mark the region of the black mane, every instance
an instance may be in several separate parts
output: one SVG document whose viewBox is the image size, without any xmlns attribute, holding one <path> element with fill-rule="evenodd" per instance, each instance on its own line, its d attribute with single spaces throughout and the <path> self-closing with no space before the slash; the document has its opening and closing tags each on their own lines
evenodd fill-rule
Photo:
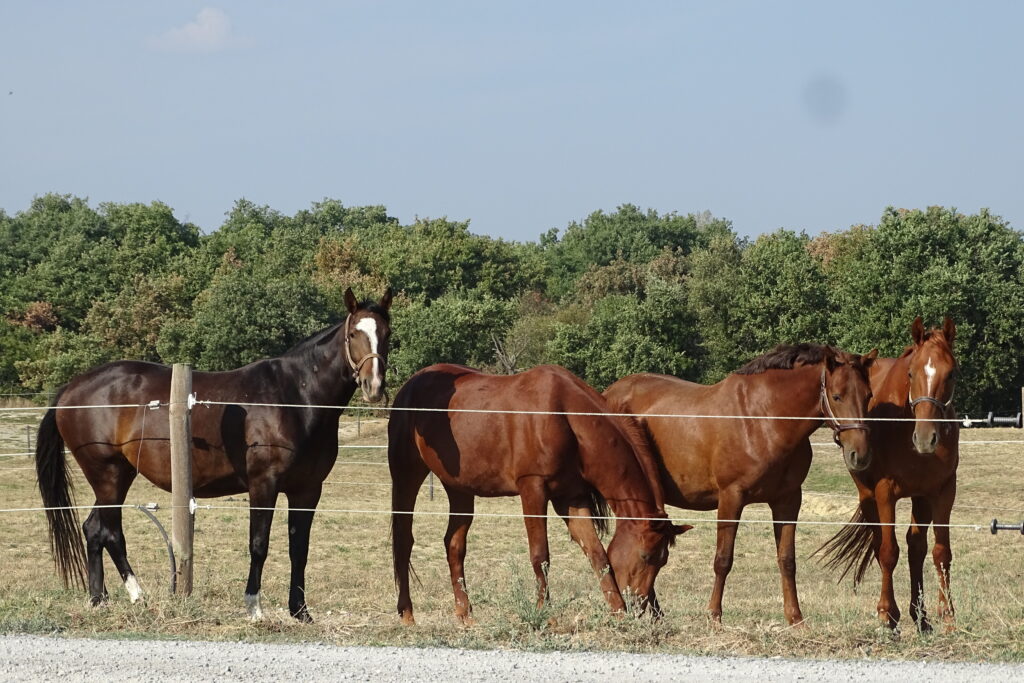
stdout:
<svg viewBox="0 0 1024 683">
<path fill-rule="evenodd" d="M 788 344 L 781 344 L 763 355 L 752 360 L 734 372 L 734 374 L 746 375 L 759 374 L 772 369 L 791 369 L 795 367 L 820 364 L 826 357 L 836 354 L 836 350 L 831 346 L 803 343 L 798 345 Z"/>
</svg>

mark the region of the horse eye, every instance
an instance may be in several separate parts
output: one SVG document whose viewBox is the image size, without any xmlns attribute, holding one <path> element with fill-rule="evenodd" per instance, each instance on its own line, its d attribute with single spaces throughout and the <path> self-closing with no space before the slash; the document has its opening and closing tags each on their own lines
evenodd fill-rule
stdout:
<svg viewBox="0 0 1024 683">
<path fill-rule="evenodd" d="M 832 398 L 833 398 L 834 401 L 840 401 L 841 399 L 840 395 L 838 394 L 833 394 Z"/>
</svg>

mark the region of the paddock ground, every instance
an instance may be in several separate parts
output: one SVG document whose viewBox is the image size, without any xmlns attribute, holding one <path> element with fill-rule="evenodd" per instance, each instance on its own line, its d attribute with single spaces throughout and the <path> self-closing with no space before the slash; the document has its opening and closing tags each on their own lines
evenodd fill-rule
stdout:
<svg viewBox="0 0 1024 683">
<path fill-rule="evenodd" d="M 242 596 L 247 569 L 248 516 L 245 495 L 206 500 L 196 515 L 195 593 L 186 599 L 168 596 L 168 561 L 160 533 L 141 512 L 124 511 L 129 554 L 147 598 L 131 605 L 108 559 L 106 572 L 112 599 L 101 608 L 89 608 L 84 591 L 64 589 L 52 566 L 42 512 L 1 512 L 0 632 L 110 638 L 285 643 L 312 642 L 344 646 L 403 646 L 513 650 L 605 651 L 798 658 L 881 659 L 1024 662 L 1024 536 L 1006 532 L 992 536 L 987 529 L 992 517 L 1018 522 L 1024 518 L 1024 431 L 1008 429 L 963 430 L 958 495 L 952 522 L 977 527 L 953 530 L 953 596 L 959 616 L 955 633 L 919 634 L 908 621 L 897 635 L 877 627 L 874 614 L 879 588 L 877 568 L 856 591 L 806 557 L 839 528 L 801 524 L 797 535 L 799 590 L 807 627 L 794 629 L 785 624 L 770 524 L 749 523 L 739 531 L 734 568 L 726 588 L 724 626 L 710 627 L 704 614 L 713 579 L 714 514 L 669 509 L 675 518 L 697 519 L 696 528 L 680 538 L 658 580 L 658 593 L 667 615 L 660 622 L 637 616 L 610 617 L 586 563 L 558 520 L 550 522 L 552 602 L 542 610 L 536 610 L 524 528 L 516 499 L 481 499 L 469 539 L 467 574 L 477 625 L 458 627 L 451 618 L 452 595 L 441 543 L 447 506 L 442 488 L 424 486 L 417 507 L 413 563 L 421 583 L 412 585 L 418 626 L 401 628 L 396 617 L 387 510 L 390 492 L 383 420 L 344 418 L 341 431 L 344 448 L 329 480 L 314 524 L 307 578 L 308 601 L 316 623 L 302 626 L 287 616 L 288 552 L 283 513 L 277 514 L 262 591 L 266 620 L 253 624 L 246 619 Z M 805 487 L 802 521 L 846 521 L 855 506 L 854 488 L 828 433 L 818 432 L 813 465 Z M 0 509 L 9 510 L 40 506 L 31 456 L 0 457 Z M 39 414 L 0 413 L 0 454 L 23 453 Z M 130 492 L 128 504 L 158 503 L 157 517 L 170 528 L 169 495 L 140 480 Z M 904 551 L 897 569 L 897 598 L 906 615 L 909 588 Z M 80 504 L 91 503 L 90 490 L 73 465 Z M 926 602 L 934 606 L 936 582 L 930 566 L 926 573 Z M 766 506 L 750 506 L 743 519 L 753 521 L 770 517 Z M 899 508 L 901 523 L 909 518 L 909 501 Z"/>
</svg>

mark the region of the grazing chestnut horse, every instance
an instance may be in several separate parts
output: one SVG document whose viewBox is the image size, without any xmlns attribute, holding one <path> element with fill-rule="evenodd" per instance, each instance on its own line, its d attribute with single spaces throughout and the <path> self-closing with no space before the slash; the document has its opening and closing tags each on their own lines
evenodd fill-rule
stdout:
<svg viewBox="0 0 1024 683">
<path fill-rule="evenodd" d="M 791 625 L 802 622 L 796 586 L 795 526 L 801 503 L 801 487 L 809 468 L 812 454 L 809 438 L 825 418 L 850 468 L 864 469 L 871 459 L 867 437 L 868 427 L 863 422 L 869 395 L 868 371 L 878 351 L 860 356 L 822 345 L 780 345 L 711 387 L 664 375 L 640 374 L 623 378 L 604 391 L 613 412 L 635 413 L 649 437 L 659 464 L 666 503 L 680 508 L 718 511 L 717 549 L 714 561 L 715 582 L 708 609 L 713 622 L 721 623 L 723 590 L 733 563 L 735 538 L 743 508 L 750 503 L 768 503 L 772 512 L 786 618 Z M 803 419 L 726 419 L 713 416 L 787 417 Z M 710 417 L 669 417 L 682 414 Z"/>
<path fill-rule="evenodd" d="M 852 522 L 882 522 L 882 526 L 847 526 L 823 547 L 830 567 L 843 569 L 843 577 L 855 567 L 854 582 L 859 583 L 873 557 L 878 560 L 882 579 L 881 594 L 877 609 L 879 619 L 890 628 L 896 628 L 901 615 L 893 592 L 893 572 L 899 556 L 895 524 L 895 505 L 900 498 L 912 498 L 912 516 L 907 538 L 911 584 L 910 613 L 921 631 L 932 630 L 924 610 L 923 585 L 923 566 L 927 548 L 927 527 L 934 521 L 933 559 L 939 580 L 939 613 L 948 631 L 954 627 L 954 610 L 949 591 L 951 553 L 948 526 L 955 497 L 958 456 L 959 424 L 937 421 L 956 417 L 952 403 L 958 367 L 952 352 L 956 325 L 947 317 L 942 328 L 926 330 L 919 316 L 911 325 L 912 343 L 898 359 L 881 359 L 871 371 L 872 398 L 868 414 L 873 418 L 894 418 L 906 421 L 872 422 L 871 447 L 875 455 L 870 468 L 851 472 L 861 500 Z"/>
<path fill-rule="evenodd" d="M 289 607 L 292 617 L 311 622 L 305 599 L 304 580 L 311 525 L 324 480 L 337 458 L 340 408 L 280 407 L 241 404 L 291 404 L 344 406 L 359 386 L 367 402 L 382 399 L 390 333 L 389 312 L 392 291 L 388 290 L 379 303 L 357 302 L 350 289 L 344 292 L 348 313 L 344 321 L 308 338 L 280 357 L 262 360 L 229 372 L 193 372 L 193 389 L 199 399 L 229 403 L 193 409 L 191 417 L 194 495 L 204 498 L 248 492 L 250 507 L 250 569 L 244 597 L 251 619 L 262 618 L 259 592 L 277 494 L 287 495 L 291 572 Z M 61 409 L 85 405 L 140 405 L 169 399 L 171 368 L 147 362 L 120 361 L 101 366 L 78 376 L 59 390 L 54 406 L 45 415 L 39 430 L 36 461 L 40 492 L 48 509 L 47 516 L 55 562 L 66 583 L 82 583 L 87 560 L 90 598 L 94 605 L 106 599 L 102 552 L 107 550 L 133 602 L 142 594 L 127 557 L 120 507 L 124 503 L 129 487 L 139 473 L 162 489 L 171 490 L 168 420 L 165 412 L 152 412 L 146 407 Z M 95 493 L 95 507 L 83 524 L 86 546 L 84 557 L 75 514 L 63 446 L 67 446 Z"/>
<path fill-rule="evenodd" d="M 656 466 L 641 437 L 627 420 L 605 415 L 608 406 L 598 393 L 562 367 L 544 365 L 513 376 L 489 375 L 467 367 L 443 364 L 419 370 L 397 393 L 389 423 L 389 463 L 392 480 L 392 521 L 394 572 L 399 594 L 397 609 L 404 624 L 415 623 L 409 588 L 410 557 L 413 543 L 412 514 L 420 486 L 431 470 L 443 484 L 449 499 L 449 524 L 444 540 L 455 599 L 455 617 L 471 624 L 472 614 L 464 576 L 465 541 L 473 518 L 475 496 L 520 496 L 540 605 L 548 597 L 546 572 L 549 560 L 546 517 L 549 500 L 566 523 L 572 539 L 582 547 L 599 579 L 606 600 L 614 611 L 626 609 L 621 591 L 627 588 L 658 611 L 653 583 L 677 534 L 691 527 L 671 525 L 664 511 Z M 592 520 L 593 515 L 606 516 L 605 500 L 620 518 L 606 554 L 594 526 L 605 527 L 605 520 Z"/>
</svg>

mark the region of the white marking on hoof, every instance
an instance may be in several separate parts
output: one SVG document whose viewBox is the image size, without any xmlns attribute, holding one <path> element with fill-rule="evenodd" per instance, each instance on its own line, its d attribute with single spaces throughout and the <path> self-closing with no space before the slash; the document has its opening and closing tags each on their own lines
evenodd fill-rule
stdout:
<svg viewBox="0 0 1024 683">
<path fill-rule="evenodd" d="M 251 621 L 261 621 L 263 618 L 263 613 L 261 607 L 260 598 L 259 594 L 251 595 L 246 593 L 244 597 L 248 614 Z"/>
<path fill-rule="evenodd" d="M 129 596 L 131 603 L 136 603 L 142 596 L 142 590 L 134 574 L 128 574 L 127 578 L 125 579 L 124 584 Z"/>
</svg>

